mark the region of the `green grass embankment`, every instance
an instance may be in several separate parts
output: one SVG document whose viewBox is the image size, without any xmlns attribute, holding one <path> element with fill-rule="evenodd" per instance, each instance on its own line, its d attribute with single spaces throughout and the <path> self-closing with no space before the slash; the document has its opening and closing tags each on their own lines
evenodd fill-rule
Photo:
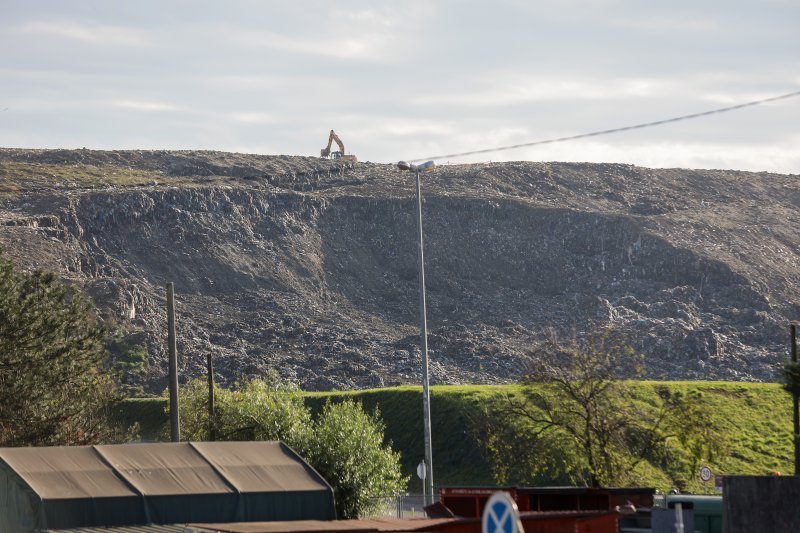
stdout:
<svg viewBox="0 0 800 533">
<path fill-rule="evenodd" d="M 699 391 L 713 424 L 722 437 L 724 451 L 708 463 L 715 473 L 742 474 L 792 473 L 791 424 L 791 399 L 777 384 L 725 382 L 634 382 L 630 384 L 630 401 L 644 405 L 656 402 L 656 386 L 665 386 L 674 392 Z M 431 388 L 431 401 L 435 480 L 437 485 L 493 485 L 489 468 L 473 432 L 473 418 L 487 400 L 518 391 L 519 386 L 436 386 Z M 407 387 L 307 394 L 306 401 L 313 411 L 319 411 L 326 400 L 335 401 L 350 399 L 360 402 L 369 413 L 377 407 L 386 426 L 385 437 L 401 455 L 404 474 L 411 476 L 423 456 L 422 403 L 421 387 Z M 126 401 L 121 410 L 121 421 L 128 423 L 139 421 L 143 438 L 154 438 L 161 433 L 165 419 L 163 398 Z M 648 484 L 669 489 L 670 479 L 656 467 L 645 468 Z M 702 491 L 702 485 L 696 475 L 688 475 L 687 480 L 694 491 Z M 415 475 L 411 480 L 411 490 L 419 490 L 419 481 Z"/>
<path fill-rule="evenodd" d="M 161 398 L 127 398 L 118 405 L 113 415 L 116 423 L 125 428 L 138 425 L 137 431 L 140 438 L 145 441 L 161 440 L 162 435 L 169 435 L 167 426 L 168 418 L 166 411 L 168 400 Z"/>
<path fill-rule="evenodd" d="M 37 190 L 44 187 L 81 188 L 93 188 L 109 186 L 122 187 L 144 185 L 164 177 L 161 173 L 118 166 L 68 165 L 5 161 L 0 161 L 0 200 L 8 198 L 17 198 L 22 191 Z"/>
</svg>

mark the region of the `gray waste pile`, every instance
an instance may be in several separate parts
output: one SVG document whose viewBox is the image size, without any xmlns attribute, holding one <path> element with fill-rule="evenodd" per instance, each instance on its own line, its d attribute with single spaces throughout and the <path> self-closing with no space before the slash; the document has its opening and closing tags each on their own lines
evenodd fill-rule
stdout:
<svg viewBox="0 0 800 533">
<path fill-rule="evenodd" d="M 148 353 L 146 372 L 126 379 L 154 393 L 164 389 L 166 368 L 165 282 L 175 282 L 181 379 L 204 376 L 206 355 L 211 352 L 222 383 L 277 373 L 306 389 L 321 390 L 386 386 L 420 381 L 415 183 L 412 175 L 385 164 L 335 162 L 318 158 L 201 152 L 0 149 L 0 247 L 19 267 L 52 269 L 90 293 L 106 322 Z M 565 336 L 611 326 L 626 332 L 633 347 L 644 354 L 647 376 L 656 379 L 771 380 L 786 353 L 788 321 L 800 315 L 796 293 L 800 233 L 793 222 L 800 200 L 798 176 L 714 170 L 654 169 L 608 164 L 514 162 L 470 165 L 441 165 L 423 176 L 425 242 L 432 383 L 506 383 L 522 379 L 528 351 L 551 330 Z"/>
</svg>

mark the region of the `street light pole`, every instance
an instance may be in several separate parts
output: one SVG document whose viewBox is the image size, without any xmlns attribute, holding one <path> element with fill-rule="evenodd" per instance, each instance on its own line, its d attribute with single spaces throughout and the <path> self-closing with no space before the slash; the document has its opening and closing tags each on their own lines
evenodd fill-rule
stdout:
<svg viewBox="0 0 800 533">
<path fill-rule="evenodd" d="M 431 431 L 430 400 L 428 364 L 426 301 L 425 291 L 423 234 L 422 219 L 422 207 L 420 177 L 420 172 L 432 169 L 435 164 L 431 161 L 418 165 L 409 164 L 402 161 L 397 166 L 402 170 L 409 170 L 415 173 L 416 177 L 418 222 L 420 309 L 420 335 L 422 359 L 423 399 L 423 415 L 425 450 L 425 462 L 427 469 L 425 480 L 427 485 L 426 504 L 433 504 L 433 469 Z"/>
</svg>

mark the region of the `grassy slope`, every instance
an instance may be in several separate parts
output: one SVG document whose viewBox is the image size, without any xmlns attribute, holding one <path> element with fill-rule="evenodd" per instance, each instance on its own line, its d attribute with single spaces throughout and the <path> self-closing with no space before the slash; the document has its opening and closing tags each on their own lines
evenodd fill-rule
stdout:
<svg viewBox="0 0 800 533">
<path fill-rule="evenodd" d="M 499 387 L 481 386 L 444 386 L 431 388 L 431 420 L 434 455 L 434 479 L 437 485 L 491 484 L 491 474 L 471 432 L 471 414 L 480 408 L 481 399 L 498 392 Z M 347 397 L 362 403 L 364 409 L 372 413 L 377 407 L 386 426 L 385 437 L 402 455 L 403 471 L 410 476 L 424 456 L 422 397 L 421 387 L 399 387 L 395 388 L 327 393 L 308 393 L 307 402 L 316 412 L 326 400 L 336 401 Z M 415 476 L 411 481 L 412 487 L 419 481 Z"/>
<path fill-rule="evenodd" d="M 159 440 L 162 435 L 170 435 L 166 429 L 168 422 L 166 412 L 167 400 L 160 398 L 128 398 L 121 403 L 114 415 L 115 420 L 124 427 L 130 427 L 138 423 L 138 432 L 142 440 Z"/>
<path fill-rule="evenodd" d="M 728 450 L 709 465 L 715 473 L 765 474 L 776 470 L 785 473 L 792 473 L 791 426 L 791 401 L 778 385 L 766 384 L 719 382 L 638 382 L 632 384 L 631 397 L 632 402 L 647 402 L 654 394 L 654 385 L 666 385 L 676 391 L 698 390 L 702 393 L 715 424 L 725 436 Z M 431 400 L 435 477 L 436 485 L 484 485 L 493 483 L 488 467 L 471 432 L 470 415 L 479 410 L 483 399 L 505 393 L 514 393 L 516 386 L 437 386 L 431 388 Z M 422 405 L 421 387 L 399 387 L 395 388 L 307 394 L 307 402 L 316 412 L 328 400 L 335 401 L 347 398 L 360 402 L 369 411 L 378 408 L 386 426 L 386 437 L 402 455 L 404 473 L 410 476 L 423 456 Z M 132 400 L 124 409 L 126 421 L 140 421 L 143 436 L 154 435 L 165 420 L 162 399 Z M 652 485 L 667 489 L 669 482 L 662 472 L 654 468 L 647 472 Z M 697 491 L 702 490 L 702 485 L 694 475 L 693 488 Z M 411 482 L 412 490 L 418 490 L 419 481 L 415 476 Z"/>
<path fill-rule="evenodd" d="M 100 167 L 89 165 L 61 165 L 19 162 L 7 162 L 0 162 L 0 198 L 7 197 L 11 198 L 16 197 L 21 190 L 34 189 L 58 185 L 65 188 L 86 187 L 90 188 L 108 186 L 131 186 L 148 184 L 157 178 L 162 178 L 159 173 L 116 166 L 108 166 Z"/>
</svg>

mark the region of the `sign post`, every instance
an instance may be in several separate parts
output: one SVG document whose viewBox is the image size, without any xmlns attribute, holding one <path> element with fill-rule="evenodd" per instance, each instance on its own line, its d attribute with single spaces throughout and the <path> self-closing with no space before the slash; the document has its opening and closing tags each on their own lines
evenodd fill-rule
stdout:
<svg viewBox="0 0 800 533">
<path fill-rule="evenodd" d="M 521 525 L 519 517 L 519 512 L 516 503 L 507 492 L 500 491 L 494 493 L 488 500 L 483 512 L 482 521 L 482 533 L 521 533 Z"/>
<path fill-rule="evenodd" d="M 427 502 L 426 495 L 426 491 L 425 482 L 427 470 L 424 458 L 417 467 L 417 473 L 418 477 L 422 480 L 423 507 L 424 508 Z"/>
<path fill-rule="evenodd" d="M 704 494 L 707 494 L 706 484 L 712 477 L 712 473 L 711 469 L 707 466 L 703 466 L 700 470 L 699 474 L 704 486 Z"/>
</svg>

